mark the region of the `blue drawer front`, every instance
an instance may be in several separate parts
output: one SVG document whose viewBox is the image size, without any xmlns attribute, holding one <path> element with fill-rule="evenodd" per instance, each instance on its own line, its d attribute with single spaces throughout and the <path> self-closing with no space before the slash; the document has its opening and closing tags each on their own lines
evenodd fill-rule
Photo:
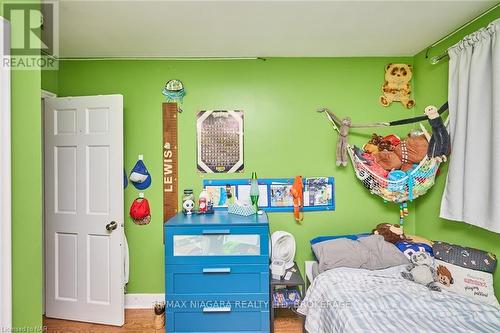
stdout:
<svg viewBox="0 0 500 333">
<path fill-rule="evenodd" d="M 183 294 L 200 294 L 249 293 L 269 293 L 269 270 L 267 264 L 261 265 L 230 265 L 214 264 L 212 265 L 167 265 L 166 270 L 166 291 L 167 295 Z"/>
<path fill-rule="evenodd" d="M 196 312 L 166 312 L 166 328 L 167 332 L 231 332 L 235 333 L 237 332 L 246 333 L 269 332 L 270 328 L 269 317 L 269 311 L 253 311 L 207 312 L 200 311 Z"/>
<path fill-rule="evenodd" d="M 270 300 L 269 293 L 258 293 L 240 294 L 226 293 L 224 294 L 216 294 L 166 294 L 166 311 L 171 312 L 196 312 L 200 311 L 204 308 L 208 308 L 212 307 L 216 308 L 223 307 L 229 307 L 233 312 L 260 311 L 268 311 L 270 308 Z"/>
<path fill-rule="evenodd" d="M 269 230 L 267 226 L 204 226 L 202 227 L 175 227 L 165 228 L 165 258 L 167 265 L 204 264 L 214 264 L 219 263 L 232 264 L 236 263 L 247 264 L 269 264 Z M 209 236 L 220 235 L 220 237 L 227 235 L 259 235 L 260 239 L 260 253 L 256 255 L 180 255 L 174 256 L 174 235 L 184 236 L 197 235 L 211 235 Z"/>
<path fill-rule="evenodd" d="M 195 215 L 188 217 L 180 215 L 165 225 L 165 244 L 166 332 L 199 333 L 229 332 L 236 333 L 262 333 L 270 331 L 269 262 L 269 228 L 266 215 L 243 218 L 217 212 L 211 216 Z M 247 237 L 231 237 L 244 235 Z M 174 248 L 174 236 L 176 241 Z"/>
</svg>

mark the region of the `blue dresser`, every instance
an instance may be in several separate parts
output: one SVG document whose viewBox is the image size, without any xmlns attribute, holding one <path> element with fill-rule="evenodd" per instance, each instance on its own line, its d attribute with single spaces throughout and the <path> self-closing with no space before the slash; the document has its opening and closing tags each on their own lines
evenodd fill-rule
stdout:
<svg viewBox="0 0 500 333">
<path fill-rule="evenodd" d="M 238 216 L 224 212 L 214 212 L 216 214 L 184 216 L 181 212 L 165 223 L 165 258 L 166 268 L 165 273 L 166 295 L 166 329 L 167 333 L 178 332 L 243 332 L 247 333 L 270 332 L 269 293 L 269 227 L 267 215 Z"/>
</svg>

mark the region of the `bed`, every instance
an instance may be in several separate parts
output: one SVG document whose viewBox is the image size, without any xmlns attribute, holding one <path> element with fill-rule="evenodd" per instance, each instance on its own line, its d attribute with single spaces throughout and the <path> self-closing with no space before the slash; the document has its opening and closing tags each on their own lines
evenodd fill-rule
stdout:
<svg viewBox="0 0 500 333">
<path fill-rule="evenodd" d="M 432 291 L 423 286 L 401 278 L 401 272 L 406 269 L 404 264 L 380 270 L 357 269 L 344 267 L 327 270 L 314 278 L 298 311 L 306 316 L 305 327 L 309 333 L 356 332 L 470 332 L 500 332 L 500 308 L 482 303 L 471 298 L 447 291 L 438 292 Z M 309 280 L 313 278 L 311 272 L 312 265 L 309 261 L 306 265 L 306 273 Z"/>
</svg>

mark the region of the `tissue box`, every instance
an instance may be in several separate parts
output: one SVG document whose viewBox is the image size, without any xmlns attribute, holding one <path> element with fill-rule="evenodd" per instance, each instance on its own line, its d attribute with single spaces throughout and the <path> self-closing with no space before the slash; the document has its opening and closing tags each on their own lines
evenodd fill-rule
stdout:
<svg viewBox="0 0 500 333">
<path fill-rule="evenodd" d="M 242 206 L 234 204 L 232 204 L 228 206 L 228 213 L 239 215 L 246 216 L 252 215 L 256 213 L 256 210 L 254 206 Z"/>
</svg>

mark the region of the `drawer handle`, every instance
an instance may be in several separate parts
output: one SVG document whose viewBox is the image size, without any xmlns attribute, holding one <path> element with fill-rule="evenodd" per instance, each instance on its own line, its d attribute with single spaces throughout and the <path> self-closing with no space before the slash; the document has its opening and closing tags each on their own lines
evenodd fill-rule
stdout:
<svg viewBox="0 0 500 333">
<path fill-rule="evenodd" d="M 231 307 L 204 307 L 203 309 L 203 313 L 224 313 L 231 312 Z"/>
<path fill-rule="evenodd" d="M 230 273 L 231 271 L 231 269 L 229 268 L 203 268 L 203 273 Z"/>
<path fill-rule="evenodd" d="M 217 235 L 230 234 L 230 230 L 228 229 L 207 229 L 209 230 L 204 230 L 203 229 L 202 234 L 207 235 Z"/>
</svg>

